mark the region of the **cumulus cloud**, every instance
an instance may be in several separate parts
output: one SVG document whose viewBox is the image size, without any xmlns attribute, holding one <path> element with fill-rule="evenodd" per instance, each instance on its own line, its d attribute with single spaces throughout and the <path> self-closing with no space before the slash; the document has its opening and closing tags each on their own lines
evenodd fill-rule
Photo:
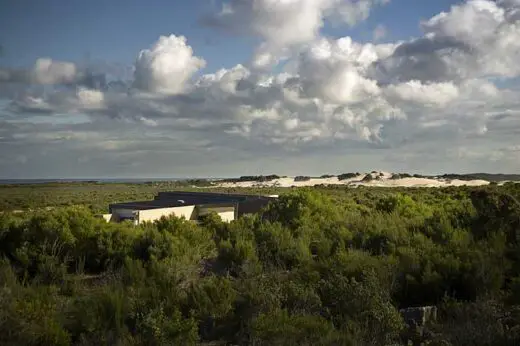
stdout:
<svg viewBox="0 0 520 346">
<path fill-rule="evenodd" d="M 339 6 L 354 6 L 350 13 L 362 21 L 371 6 L 384 1 L 294 0 L 278 1 L 270 0 L 228 2 L 217 18 L 234 29 L 242 26 L 263 40 L 257 48 L 257 64 L 242 64 L 202 75 L 197 74 L 205 65 L 182 36 L 163 36 L 151 47 L 140 52 L 135 62 L 133 82 L 121 82 L 122 87 L 97 88 L 77 82 L 72 87 L 49 90 L 29 90 L 10 100 L 4 111 L 10 117 L 0 122 L 0 147 L 0 161 L 9 162 L 20 156 L 27 157 L 26 165 L 39 160 L 35 155 L 27 155 L 29 148 L 36 153 L 82 157 L 80 163 L 118 165 L 120 172 L 129 167 L 136 172 L 145 172 L 153 157 L 167 173 L 172 158 L 188 167 L 202 167 L 202 162 L 219 161 L 223 167 L 210 166 L 213 172 L 239 166 L 243 173 L 255 174 L 268 167 L 283 167 L 268 163 L 281 160 L 288 170 L 301 164 L 312 173 L 313 159 L 328 158 L 328 169 L 341 170 L 348 158 L 356 157 L 355 170 L 370 169 L 369 163 L 385 162 L 389 169 L 447 169 L 442 166 L 447 157 L 460 159 L 458 169 L 467 170 L 482 164 L 520 170 L 517 149 L 520 132 L 520 95 L 518 90 L 503 84 L 518 76 L 520 26 L 517 0 L 469 0 L 422 22 L 424 36 L 405 41 L 384 44 L 355 42 L 351 37 L 321 38 L 320 29 L 326 20 L 339 14 Z M 66 63 L 40 61 L 27 71 L 0 71 L 0 81 L 25 79 L 37 84 L 65 84 L 84 79 L 83 74 Z M 275 64 L 281 56 L 287 61 L 287 68 L 274 72 L 255 68 Z M 58 121 L 58 114 L 74 114 L 85 118 L 82 122 Z M 106 151 L 106 155 L 94 154 L 88 150 Z M 41 119 L 38 126 L 34 126 L 36 117 Z M 297 51 L 289 48 L 298 44 Z"/>
<path fill-rule="evenodd" d="M 105 96 L 103 92 L 82 87 L 77 87 L 75 90 L 68 90 L 54 91 L 51 93 L 41 93 L 23 94 L 10 102 L 9 109 L 13 112 L 20 114 L 29 114 L 33 113 L 47 115 L 45 114 L 64 113 L 75 113 L 101 111 L 106 111 Z"/>
<path fill-rule="evenodd" d="M 202 58 L 194 56 L 192 48 L 188 45 L 185 36 L 179 36 L 171 35 L 169 36 L 161 36 L 157 42 L 149 49 L 142 50 L 139 54 L 135 62 L 134 83 L 135 87 L 146 91 L 172 94 L 176 94 L 182 92 L 190 78 L 200 69 L 204 67 L 206 63 Z"/>
<path fill-rule="evenodd" d="M 73 63 L 54 61 L 51 59 L 38 59 L 34 67 L 33 71 L 33 77 L 35 82 L 39 84 L 63 84 L 72 82 L 76 79 L 77 75 L 76 67 Z"/>
<path fill-rule="evenodd" d="M 287 54 L 287 50 L 301 44 L 313 41 L 319 34 L 321 29 L 329 19 L 335 22 L 344 23 L 352 26 L 367 18 L 373 6 L 389 3 L 388 0 L 243 0 L 232 0 L 223 4 L 220 12 L 205 21 L 210 24 L 237 33 L 248 33 L 260 37 L 263 41 L 262 45 L 256 51 L 252 63 L 254 67 L 260 68 L 274 65 Z"/>
<path fill-rule="evenodd" d="M 423 84 L 419 81 L 411 81 L 409 82 L 388 86 L 385 91 L 388 96 L 405 102 L 412 102 L 426 106 L 445 106 L 450 102 L 457 99 L 459 95 L 459 89 L 453 82 L 439 83 Z"/>
<path fill-rule="evenodd" d="M 337 15 L 346 23 L 351 26 L 353 26 L 362 21 L 366 20 L 369 16 L 372 8 L 376 5 L 382 5 L 386 4 L 390 2 L 390 0 L 359 0 L 355 1 L 347 1 L 339 4 Z"/>
<path fill-rule="evenodd" d="M 439 81 L 460 80 L 493 76 L 511 78 L 520 76 L 520 66 L 515 62 L 520 60 L 520 25 L 518 25 L 518 18 L 511 14 L 517 12 L 520 7 L 517 1 L 505 1 L 469 0 L 462 4 L 453 6 L 449 12 L 443 12 L 422 23 L 422 27 L 425 32 L 424 37 L 403 43 L 397 46 L 393 54 L 386 59 L 380 61 L 375 65 L 373 77 L 386 83 L 399 82 L 404 82 L 412 80 L 429 81 Z"/>
<path fill-rule="evenodd" d="M 324 12 L 336 3 L 336 0 L 292 0 L 288 1 L 272 0 L 261 0 L 253 1 L 233 0 L 223 4 L 222 10 L 210 19 L 209 23 L 237 32 L 249 32 L 259 36 L 266 41 L 275 45 L 281 46 L 310 41 L 316 36 L 323 25 Z"/>
<path fill-rule="evenodd" d="M 41 58 L 36 60 L 34 66 L 30 69 L 0 69 L 0 83 L 13 83 L 36 84 L 50 85 L 61 84 L 67 84 L 76 82 L 81 76 L 74 63 L 58 61 L 53 60 L 49 58 Z"/>
<path fill-rule="evenodd" d="M 334 40 L 322 39 L 300 55 L 299 68 L 299 80 L 302 85 L 302 91 L 309 97 L 317 97 L 329 102 L 338 104 L 358 102 L 378 95 L 380 91 L 376 81 L 366 78 L 365 74 L 366 68 L 379 59 L 384 50 L 370 44 L 364 45 L 354 43 L 350 37 Z"/>
<path fill-rule="evenodd" d="M 81 108 L 88 109 L 102 109 L 104 106 L 104 95 L 101 91 L 83 88 L 79 88 L 76 95 L 77 101 Z"/>
</svg>

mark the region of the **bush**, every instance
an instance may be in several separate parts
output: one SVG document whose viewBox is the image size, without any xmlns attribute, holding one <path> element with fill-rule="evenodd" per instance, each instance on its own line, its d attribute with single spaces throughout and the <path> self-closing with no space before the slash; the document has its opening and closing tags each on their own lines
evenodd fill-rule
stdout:
<svg viewBox="0 0 520 346">
<path fill-rule="evenodd" d="M 374 178 L 371 174 L 367 174 L 362 180 L 362 182 L 369 182 L 373 180 L 374 180 Z"/>
<path fill-rule="evenodd" d="M 0 298 L 0 344 L 7 345 L 69 345 L 71 342 L 71 336 L 63 326 L 63 311 L 60 310 L 60 303 L 55 289 L 44 287 L 24 287 L 11 281 L 10 287 L 3 286 Z"/>
<path fill-rule="evenodd" d="M 337 332 L 332 324 L 320 316 L 298 315 L 289 315 L 287 311 L 283 310 L 276 310 L 272 312 L 261 314 L 253 321 L 252 330 L 252 338 L 251 343 L 255 345 L 278 345 L 282 346 L 289 345 L 325 345 L 352 344 L 346 337 Z"/>
<path fill-rule="evenodd" d="M 319 177 L 322 179 L 334 178 L 335 176 L 336 175 L 332 175 L 326 174 Z"/>
<path fill-rule="evenodd" d="M 338 180 L 341 180 L 339 181 L 355 178 L 360 175 L 357 173 L 346 173 L 338 175 Z"/>
<path fill-rule="evenodd" d="M 397 309 L 433 305 L 439 308 L 438 322 L 422 331 L 419 341 L 428 344 L 517 345 L 519 341 L 520 317 L 518 296 L 520 269 L 518 230 L 520 226 L 520 185 L 426 189 L 387 189 L 371 187 L 353 190 L 343 185 L 269 191 L 281 195 L 259 214 L 225 224 L 217 215 L 209 215 L 198 224 L 171 216 L 143 225 L 106 223 L 94 217 L 87 207 L 63 207 L 52 210 L 0 215 L 0 345 L 84 345 L 99 344 L 122 345 L 268 344 L 337 345 L 398 345 L 400 336 L 412 335 L 414 330 L 407 330 Z"/>
</svg>

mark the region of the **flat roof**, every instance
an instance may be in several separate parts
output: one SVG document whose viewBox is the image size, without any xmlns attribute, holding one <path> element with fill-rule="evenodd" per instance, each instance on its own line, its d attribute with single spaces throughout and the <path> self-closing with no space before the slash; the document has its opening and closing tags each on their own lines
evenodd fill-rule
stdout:
<svg viewBox="0 0 520 346">
<path fill-rule="evenodd" d="M 111 209 L 130 209 L 139 210 L 154 209 L 176 207 L 190 205 L 188 204 L 177 201 L 169 200 L 151 200 L 149 201 L 139 201 L 118 203 L 110 204 L 109 207 Z"/>
<path fill-rule="evenodd" d="M 173 192 L 159 192 L 154 200 L 117 203 L 108 205 L 110 209 L 126 209 L 141 210 L 167 208 L 196 205 L 207 206 L 231 206 L 237 203 L 254 200 L 269 200 L 274 198 L 260 195 L 233 194 L 206 192 L 171 191 Z"/>
<path fill-rule="evenodd" d="M 239 201 L 255 199 L 271 199 L 274 197 L 263 196 L 265 195 L 241 194 L 222 193 L 210 192 L 200 192 L 178 191 L 167 191 L 165 192 L 159 192 L 155 199 L 181 199 L 185 198 L 193 200 L 204 200 L 235 201 Z"/>
<path fill-rule="evenodd" d="M 116 209 L 122 209 L 145 210 L 154 209 L 169 208 L 187 206 L 193 206 L 216 207 L 228 207 L 235 206 L 235 203 L 228 201 L 211 201 L 200 203 L 183 203 L 179 201 L 169 200 L 152 200 L 150 201 L 141 201 L 118 203 L 110 204 L 109 207 L 111 210 Z"/>
</svg>

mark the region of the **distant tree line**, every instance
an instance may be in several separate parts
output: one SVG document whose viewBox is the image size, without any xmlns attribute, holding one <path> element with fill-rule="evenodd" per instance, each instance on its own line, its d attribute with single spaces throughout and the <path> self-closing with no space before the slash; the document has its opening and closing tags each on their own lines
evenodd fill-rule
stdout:
<svg viewBox="0 0 520 346">
<path fill-rule="evenodd" d="M 407 173 L 393 173 L 390 179 L 395 180 L 407 178 L 411 178 L 413 176 Z"/>
<path fill-rule="evenodd" d="M 520 174 L 497 174 L 477 173 L 472 174 L 445 174 L 440 176 L 440 178 L 452 180 L 462 180 L 466 181 L 475 180 L 485 180 L 491 182 L 514 181 L 520 181 Z"/>
<path fill-rule="evenodd" d="M 344 173 L 339 175 L 338 176 L 338 180 L 341 180 L 339 181 L 355 178 L 357 177 L 361 174 L 357 173 Z"/>
<path fill-rule="evenodd" d="M 335 177 L 335 175 L 326 174 L 319 177 L 322 179 L 326 179 Z"/>
<path fill-rule="evenodd" d="M 253 176 L 242 176 L 238 178 L 233 178 L 225 179 L 222 181 L 227 182 L 235 183 L 240 182 L 266 182 L 278 179 L 282 178 L 281 177 L 277 175 L 271 174 L 273 175 L 269 175 L 263 176 L 265 175 Z"/>
</svg>

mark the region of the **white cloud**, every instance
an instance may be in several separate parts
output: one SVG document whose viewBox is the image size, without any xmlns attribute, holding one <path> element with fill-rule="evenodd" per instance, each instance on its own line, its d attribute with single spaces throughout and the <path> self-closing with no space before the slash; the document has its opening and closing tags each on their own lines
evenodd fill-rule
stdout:
<svg viewBox="0 0 520 346">
<path fill-rule="evenodd" d="M 50 85 L 75 83 L 82 77 L 74 63 L 53 60 L 49 58 L 38 58 L 32 68 L 27 70 L 19 69 L 0 69 L 0 83 L 14 83 Z"/>
<path fill-rule="evenodd" d="M 359 0 L 355 1 L 347 1 L 342 3 L 341 2 L 337 13 L 342 20 L 349 25 L 353 26 L 360 22 L 365 20 L 369 17 L 371 10 L 375 5 L 386 4 L 390 2 L 390 0 Z"/>
<path fill-rule="evenodd" d="M 378 52 L 376 47 L 370 44 L 362 45 L 353 42 L 348 36 L 334 41 L 323 39 L 312 45 L 301 56 L 298 68 L 299 78 L 303 93 L 308 97 L 317 97 L 327 102 L 338 104 L 345 104 L 363 101 L 379 94 L 380 90 L 375 81 L 369 79 L 364 76 L 366 68 L 378 59 Z"/>
<path fill-rule="evenodd" d="M 307 42 L 315 38 L 323 24 L 324 11 L 336 4 L 337 0 L 244 0 L 233 0 L 225 4 L 221 12 L 213 18 L 215 24 L 240 32 L 247 31 L 257 35 L 274 46 L 281 47 L 297 43 Z"/>
<path fill-rule="evenodd" d="M 77 74 L 76 66 L 72 63 L 55 61 L 47 58 L 42 58 L 37 60 L 33 69 L 33 77 L 35 82 L 39 84 L 56 84 L 69 83 L 75 81 Z"/>
<path fill-rule="evenodd" d="M 385 91 L 389 97 L 399 99 L 397 100 L 408 102 L 413 102 L 423 106 L 430 106 L 430 105 L 443 107 L 447 105 L 448 103 L 457 99 L 459 95 L 458 87 L 451 82 L 443 83 L 422 84 L 420 81 L 411 81 L 409 82 L 388 86 Z"/>
<path fill-rule="evenodd" d="M 77 87 L 76 90 L 71 90 L 55 91 L 50 94 L 38 94 L 34 95 L 28 94 L 23 95 L 17 99 L 12 101 L 10 107 L 18 113 L 31 113 L 31 112 L 44 114 L 61 113 L 76 113 L 84 111 L 103 111 L 106 107 L 103 92 L 97 90 L 87 89 L 83 87 Z"/>
<path fill-rule="evenodd" d="M 181 36 L 169 35 L 171 36 L 161 36 L 157 42 L 149 49 L 142 50 L 136 59 L 134 77 L 135 77 L 134 86 L 145 91 L 173 94 L 181 93 L 189 80 L 197 71 L 205 66 L 206 62 L 201 58 L 194 56 L 192 48 L 188 45 L 185 37 Z"/>
<path fill-rule="evenodd" d="M 84 88 L 80 88 L 77 92 L 77 99 L 80 106 L 85 109 L 99 109 L 104 107 L 104 95 L 101 91 L 97 90 L 93 90 Z"/>
<path fill-rule="evenodd" d="M 220 12 L 210 19 L 210 23 L 237 33 L 248 33 L 260 37 L 263 41 L 262 45 L 258 48 L 253 59 L 252 66 L 259 68 L 276 65 L 280 59 L 287 55 L 287 49 L 310 42 L 319 36 L 320 30 L 328 19 L 336 22 L 345 23 L 352 26 L 367 18 L 373 6 L 387 3 L 389 0 L 231 0 L 224 3 Z"/>
<path fill-rule="evenodd" d="M 520 27 L 518 20 L 520 19 L 506 14 L 519 10 L 520 6 L 518 2 L 508 1 L 497 2 L 486 0 L 470 0 L 459 5 L 452 6 L 451 11 L 441 13 L 422 23 L 425 36 L 411 41 L 401 43 L 390 57 L 379 62 L 372 76 L 384 82 L 403 82 L 412 80 L 433 81 L 463 80 L 468 78 L 497 77 L 511 78 L 520 76 L 520 65 L 516 62 L 520 60 Z"/>
</svg>

